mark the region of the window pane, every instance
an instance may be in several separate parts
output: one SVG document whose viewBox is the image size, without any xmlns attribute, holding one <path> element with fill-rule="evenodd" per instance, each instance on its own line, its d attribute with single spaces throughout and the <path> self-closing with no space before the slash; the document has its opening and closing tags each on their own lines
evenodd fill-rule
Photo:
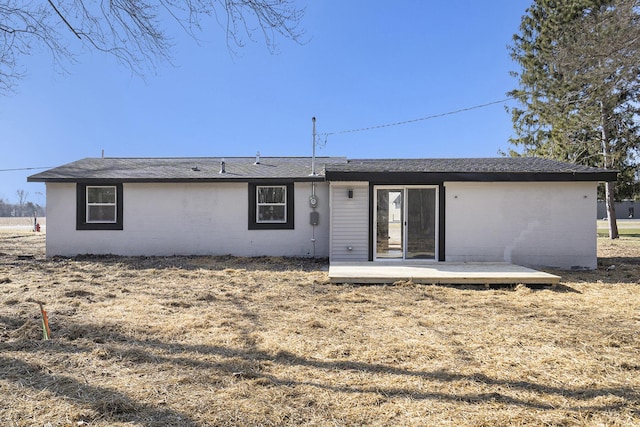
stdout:
<svg viewBox="0 0 640 427">
<path fill-rule="evenodd" d="M 286 222 L 285 213 L 285 206 L 258 206 L 258 222 Z"/>
<path fill-rule="evenodd" d="M 115 187 L 87 187 L 87 203 L 116 203 L 116 191 Z"/>
<path fill-rule="evenodd" d="M 286 187 L 258 187 L 257 191 L 258 193 L 258 204 L 269 203 L 285 203 L 285 197 Z"/>
<path fill-rule="evenodd" d="M 87 222 L 94 222 L 98 221 L 103 222 L 116 222 L 116 210 L 115 206 L 88 206 L 88 215 Z"/>
<path fill-rule="evenodd" d="M 435 259 L 436 251 L 436 189 L 408 189 L 407 218 L 407 246 L 406 259 Z"/>
</svg>

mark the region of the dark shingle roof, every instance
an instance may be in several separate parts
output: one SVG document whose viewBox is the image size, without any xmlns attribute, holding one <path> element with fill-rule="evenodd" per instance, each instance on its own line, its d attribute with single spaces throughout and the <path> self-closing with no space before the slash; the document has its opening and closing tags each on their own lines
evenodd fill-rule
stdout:
<svg viewBox="0 0 640 427">
<path fill-rule="evenodd" d="M 612 181 L 616 179 L 616 171 L 590 167 L 562 162 L 549 159 L 534 157 L 502 158 L 445 158 L 423 159 L 353 159 L 344 164 L 326 165 L 326 175 L 328 180 L 352 180 L 384 175 L 410 175 L 414 177 L 421 176 L 425 178 L 430 176 L 445 180 L 462 180 L 466 181 L 501 180 L 515 181 L 520 180 L 563 180 Z"/>
<path fill-rule="evenodd" d="M 86 158 L 30 176 L 28 182 L 77 182 L 106 181 L 123 182 L 241 181 L 264 179 L 319 180 L 355 180 L 411 182 L 478 181 L 615 181 L 617 172 L 534 157 L 505 158 L 376 159 L 357 159 L 351 160 L 341 157 L 316 157 L 316 176 L 311 176 L 311 157 L 262 157 L 260 163 L 256 165 L 254 157 L 224 157 L 226 173 L 220 173 L 222 158 Z"/>
<path fill-rule="evenodd" d="M 119 181 L 128 182 L 177 181 L 244 181 L 252 179 L 283 179 L 306 180 L 323 180 L 325 164 L 332 163 L 346 163 L 346 159 L 338 157 L 316 157 L 316 172 L 319 177 L 311 177 L 311 157 L 261 157 L 259 165 L 254 157 L 230 157 L 224 158 L 86 158 L 30 176 L 27 181 L 35 182 Z M 225 163 L 225 173 L 220 173 L 223 159 Z"/>
</svg>

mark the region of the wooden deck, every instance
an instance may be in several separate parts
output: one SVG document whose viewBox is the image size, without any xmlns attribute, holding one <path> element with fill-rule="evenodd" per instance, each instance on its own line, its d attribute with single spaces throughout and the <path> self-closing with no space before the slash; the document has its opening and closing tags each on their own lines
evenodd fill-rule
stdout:
<svg viewBox="0 0 640 427">
<path fill-rule="evenodd" d="M 410 280 L 415 283 L 424 284 L 474 284 L 478 285 L 517 284 L 541 284 L 556 285 L 561 280 L 559 276 L 508 263 L 471 262 L 465 263 L 440 262 L 413 264 L 390 261 L 381 261 L 379 262 L 331 262 L 329 269 L 329 278 L 331 283 L 381 284 Z"/>
</svg>

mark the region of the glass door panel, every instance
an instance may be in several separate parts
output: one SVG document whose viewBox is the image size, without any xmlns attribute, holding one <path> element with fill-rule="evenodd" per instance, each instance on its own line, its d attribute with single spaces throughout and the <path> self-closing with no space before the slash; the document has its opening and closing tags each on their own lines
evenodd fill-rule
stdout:
<svg viewBox="0 0 640 427">
<path fill-rule="evenodd" d="M 403 223 L 404 212 L 403 205 L 403 189 L 377 189 L 376 196 L 377 205 L 376 220 L 376 257 L 381 258 L 402 259 L 404 254 L 403 245 L 404 228 Z"/>
<path fill-rule="evenodd" d="M 436 253 L 436 190 L 432 188 L 407 188 L 406 246 L 406 259 L 435 259 Z"/>
</svg>

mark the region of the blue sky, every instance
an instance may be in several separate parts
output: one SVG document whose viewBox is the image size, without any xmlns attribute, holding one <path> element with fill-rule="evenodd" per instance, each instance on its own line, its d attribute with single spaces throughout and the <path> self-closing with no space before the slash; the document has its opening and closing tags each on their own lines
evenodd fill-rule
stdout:
<svg viewBox="0 0 640 427">
<path fill-rule="evenodd" d="M 277 54 L 271 54 L 261 40 L 248 43 L 234 55 L 227 49 L 224 31 L 215 24 L 207 26 L 199 44 L 171 25 L 170 32 L 174 39 L 173 65 L 162 64 L 142 80 L 107 55 L 89 51 L 79 57 L 79 63 L 67 65 L 67 73 L 61 73 L 44 50 L 24 60 L 27 75 L 20 81 L 15 94 L 0 96 L 0 169 L 58 166 L 85 157 L 99 157 L 103 148 L 107 157 L 254 156 L 257 150 L 264 156 L 311 156 L 311 117 L 317 117 L 317 131 L 321 134 L 376 126 L 432 116 L 504 99 L 517 83 L 508 73 L 516 68 L 507 49 L 530 0 L 451 0 L 444 2 L 424 0 L 379 1 L 363 0 L 309 0 L 302 23 L 305 33 L 302 46 L 279 38 Z M 515 105 L 512 101 L 436 118 L 371 130 L 330 135 L 316 154 L 357 158 L 438 157 L 493 157 L 508 149 L 513 126 L 504 105 Z M 44 184 L 26 183 L 26 177 L 40 170 L 0 172 L 0 198 L 15 202 L 18 188 L 29 192 L 29 200 L 44 205 Z"/>
</svg>

